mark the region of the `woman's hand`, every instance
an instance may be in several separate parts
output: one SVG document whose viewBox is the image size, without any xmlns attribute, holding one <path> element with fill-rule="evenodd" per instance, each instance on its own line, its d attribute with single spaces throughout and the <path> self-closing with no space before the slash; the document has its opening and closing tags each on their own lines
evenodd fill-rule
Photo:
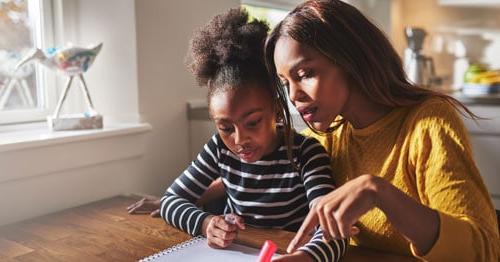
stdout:
<svg viewBox="0 0 500 262">
<path fill-rule="evenodd" d="M 273 262 L 312 262 L 314 261 L 311 256 L 307 254 L 303 251 L 296 251 L 292 254 L 288 254 L 282 255 L 276 258 L 273 258 L 272 261 Z"/>
<path fill-rule="evenodd" d="M 309 239 L 309 234 L 319 222 L 326 240 L 333 238 L 346 238 L 358 233 L 359 229 L 353 226 L 363 214 L 376 207 L 382 211 L 390 222 L 408 241 L 412 242 L 418 254 L 426 254 L 433 246 L 438 236 L 440 222 L 438 212 L 418 202 L 401 191 L 389 182 L 379 177 L 368 175 L 363 175 L 346 183 L 322 198 L 311 210 L 294 238 L 286 249 L 290 253 Z"/>
<path fill-rule="evenodd" d="M 210 216 L 205 219 L 203 223 L 202 230 L 208 241 L 208 245 L 213 248 L 225 248 L 231 244 L 236 238 L 239 229 L 245 229 L 243 218 L 233 215 L 235 224 L 233 224 L 225 220 L 223 216 Z"/>
<path fill-rule="evenodd" d="M 127 207 L 127 210 L 129 214 L 149 214 L 153 217 L 159 217 L 160 215 L 160 200 L 158 197 L 152 196 L 147 196 L 133 204 Z"/>
<path fill-rule="evenodd" d="M 320 199 L 311 210 L 294 238 L 290 243 L 287 249 L 289 253 L 294 252 L 297 247 L 301 246 L 307 242 L 315 226 L 319 223 L 326 240 L 334 239 L 347 238 L 360 232 L 354 225 L 361 216 L 376 206 L 378 201 L 376 191 L 376 189 L 379 178 L 369 175 L 363 175 L 348 182 Z"/>
</svg>

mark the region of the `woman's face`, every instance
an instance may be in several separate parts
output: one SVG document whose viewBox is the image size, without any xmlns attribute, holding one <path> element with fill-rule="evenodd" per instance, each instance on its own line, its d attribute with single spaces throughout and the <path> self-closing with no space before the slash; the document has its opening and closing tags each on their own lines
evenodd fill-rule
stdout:
<svg viewBox="0 0 500 262">
<path fill-rule="evenodd" d="M 349 96 L 349 91 L 343 72 L 327 58 L 316 50 L 306 45 L 301 44 L 289 37 L 280 37 L 276 44 L 274 55 L 274 59 L 277 73 L 283 84 L 287 87 L 290 99 L 293 104 L 306 122 L 312 125 L 315 129 L 324 131 L 329 127 L 336 117 L 344 112 Z"/>
<path fill-rule="evenodd" d="M 224 143 L 233 153 L 246 162 L 254 162 L 260 159 L 264 156 L 274 151 L 278 143 L 276 125 L 276 116 L 272 100 L 269 93 L 262 88 L 251 86 L 239 88 L 235 90 L 220 91 L 213 93 L 210 99 L 210 114 Z"/>
</svg>

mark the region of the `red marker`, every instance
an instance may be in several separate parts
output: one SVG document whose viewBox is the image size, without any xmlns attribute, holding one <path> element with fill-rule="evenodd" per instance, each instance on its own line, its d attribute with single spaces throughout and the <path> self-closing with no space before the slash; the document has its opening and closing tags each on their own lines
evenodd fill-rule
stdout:
<svg viewBox="0 0 500 262">
<path fill-rule="evenodd" d="M 270 240 L 266 240 L 261 250 L 258 258 L 258 262 L 270 262 L 272 257 L 276 251 L 277 249 L 277 245 L 271 241 Z"/>
</svg>

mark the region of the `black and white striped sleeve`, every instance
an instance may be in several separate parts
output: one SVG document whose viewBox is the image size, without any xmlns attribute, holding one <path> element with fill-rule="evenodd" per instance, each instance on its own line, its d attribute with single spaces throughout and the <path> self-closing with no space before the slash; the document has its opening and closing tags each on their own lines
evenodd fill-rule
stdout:
<svg viewBox="0 0 500 262">
<path fill-rule="evenodd" d="M 310 208 L 317 198 L 324 196 L 335 189 L 330 162 L 330 158 L 323 146 L 314 138 L 308 137 L 302 142 L 299 159 L 302 177 Z M 348 239 L 333 240 L 329 242 L 322 241 L 323 234 L 322 230 L 318 228 L 310 241 L 298 249 L 307 253 L 317 261 L 339 261 L 344 255 L 347 249 Z"/>
<path fill-rule="evenodd" d="M 165 221 L 174 226 L 193 236 L 201 234 L 201 228 L 203 221 L 209 214 L 196 207 L 195 203 L 207 189 L 212 182 L 219 177 L 218 166 L 219 153 L 217 138 L 215 134 L 205 145 L 194 161 L 190 165 L 172 184 L 166 191 L 165 195 L 161 199 L 161 203 L 160 214 Z"/>
<path fill-rule="evenodd" d="M 340 261 L 345 254 L 347 250 L 348 246 L 348 239 L 333 240 L 328 242 L 323 240 L 323 232 L 319 228 L 308 243 L 297 249 L 305 252 L 315 259 L 315 261 L 329 261 Z"/>
<path fill-rule="evenodd" d="M 310 205 L 313 203 L 316 198 L 323 196 L 327 194 L 335 189 L 330 163 L 330 158 L 323 146 L 315 139 L 307 136 L 303 141 L 300 147 L 300 154 L 299 158 L 300 164 L 300 170 L 303 183 L 306 190 L 306 195 Z"/>
</svg>

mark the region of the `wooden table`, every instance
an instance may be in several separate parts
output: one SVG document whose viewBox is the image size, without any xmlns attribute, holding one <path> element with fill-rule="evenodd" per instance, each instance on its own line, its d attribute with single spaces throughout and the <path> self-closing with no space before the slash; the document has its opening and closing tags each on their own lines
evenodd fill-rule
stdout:
<svg viewBox="0 0 500 262">
<path fill-rule="evenodd" d="M 126 211 L 126 207 L 139 199 L 139 197 L 125 196 L 119 196 L 79 207 L 13 224 L 0 227 L 0 261 L 134 261 L 189 239 L 190 236 L 166 224 L 162 219 L 153 218 L 148 215 L 129 215 Z M 266 239 L 271 239 L 276 242 L 283 251 L 293 234 L 289 232 L 276 230 L 258 230 L 250 228 L 239 234 L 239 241 L 254 246 L 258 246 Z M 390 255 L 367 249 L 352 247 L 343 261 L 416 261 L 412 258 Z"/>
</svg>

